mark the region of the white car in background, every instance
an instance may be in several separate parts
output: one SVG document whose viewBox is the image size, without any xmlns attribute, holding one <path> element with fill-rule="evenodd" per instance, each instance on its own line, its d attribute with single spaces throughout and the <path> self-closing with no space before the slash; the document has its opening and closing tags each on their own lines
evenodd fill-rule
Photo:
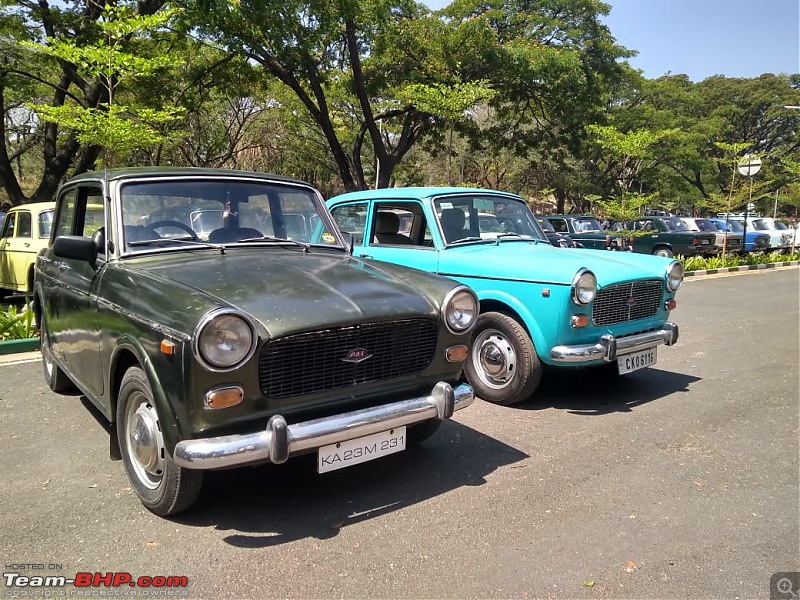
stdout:
<svg viewBox="0 0 800 600">
<path fill-rule="evenodd" d="M 740 233 L 725 232 L 724 227 L 707 218 L 680 217 L 686 223 L 690 230 L 701 232 L 710 232 L 716 234 L 716 244 L 721 250 L 724 246 L 727 252 L 733 252 L 737 253 L 743 251 L 743 245 L 744 235 Z"/>
<path fill-rule="evenodd" d="M 792 241 L 794 234 L 785 224 L 773 218 L 769 217 L 748 216 L 746 220 L 746 225 L 747 229 L 761 232 L 769 234 L 770 238 L 770 246 L 768 251 L 787 252 L 791 247 Z M 738 219 L 744 225 L 744 219 Z"/>
</svg>

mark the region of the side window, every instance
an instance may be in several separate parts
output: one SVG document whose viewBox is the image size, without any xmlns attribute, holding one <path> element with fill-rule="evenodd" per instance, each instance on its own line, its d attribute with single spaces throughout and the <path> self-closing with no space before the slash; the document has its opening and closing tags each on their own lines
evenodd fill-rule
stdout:
<svg viewBox="0 0 800 600">
<path fill-rule="evenodd" d="M 102 191 L 95 187 L 78 187 L 66 191 L 57 201 L 57 212 L 55 216 L 55 236 L 76 235 L 89 238 L 95 237 L 98 243 L 98 249 L 101 255 L 106 253 L 105 205 L 102 199 Z"/>
<path fill-rule="evenodd" d="M 38 232 L 39 238 L 49 238 L 51 233 L 52 228 L 53 214 L 54 211 L 50 210 L 40 212 L 38 219 Z"/>
<path fill-rule="evenodd" d="M 407 202 L 401 203 L 394 202 L 390 203 L 375 203 L 374 208 L 374 225 L 372 229 L 372 237 L 370 244 L 397 245 L 421 245 L 419 240 L 424 238 L 427 229 L 421 205 L 415 203 Z"/>
<path fill-rule="evenodd" d="M 56 236 L 69 235 L 73 234 L 75 227 L 75 221 L 77 198 L 77 192 L 74 188 L 64 193 L 57 201 L 56 225 L 55 226 Z"/>
<path fill-rule="evenodd" d="M 32 214 L 26 211 L 21 211 L 17 213 L 18 219 L 17 217 L 16 237 L 29 238 L 32 236 Z"/>
<path fill-rule="evenodd" d="M 334 219 L 340 230 L 353 236 L 355 245 L 363 245 L 364 231 L 365 227 L 368 204 L 365 202 L 362 203 L 350 204 L 335 207 L 331 210 Z"/>
<path fill-rule="evenodd" d="M 14 231 L 16 219 L 16 213 L 8 213 L 5 220 L 2 235 L 3 238 L 11 237 L 14 235 Z"/>
<path fill-rule="evenodd" d="M 104 203 L 102 197 L 102 191 L 98 188 L 79 188 L 79 192 L 80 204 L 85 207 L 84 216 L 82 227 L 77 230 L 78 234 L 84 237 L 91 237 L 105 225 L 105 218 Z"/>
</svg>

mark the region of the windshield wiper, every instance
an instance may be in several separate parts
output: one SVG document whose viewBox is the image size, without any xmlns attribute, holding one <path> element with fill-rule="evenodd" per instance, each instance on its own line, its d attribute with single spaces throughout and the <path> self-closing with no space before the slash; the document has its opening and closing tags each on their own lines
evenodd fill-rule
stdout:
<svg viewBox="0 0 800 600">
<path fill-rule="evenodd" d="M 302 247 L 305 253 L 309 252 L 311 245 L 307 243 L 288 239 L 269 236 L 260 236 L 262 237 L 245 238 L 237 241 L 240 242 L 267 242 L 283 244 L 288 244 Z"/>
<path fill-rule="evenodd" d="M 224 252 L 224 246 L 219 244 L 204 241 L 187 237 L 176 237 L 172 238 L 159 238 L 148 240 L 140 240 L 130 241 L 126 243 L 126 247 L 157 246 L 162 246 L 170 244 L 178 243 L 182 244 L 195 245 L 208 248 L 213 248 Z"/>
<path fill-rule="evenodd" d="M 491 238 L 483 238 L 471 236 L 469 237 L 461 238 L 448 243 L 448 245 L 453 245 L 465 243 L 469 243 L 484 242 L 493 243 L 496 241 Z"/>
</svg>

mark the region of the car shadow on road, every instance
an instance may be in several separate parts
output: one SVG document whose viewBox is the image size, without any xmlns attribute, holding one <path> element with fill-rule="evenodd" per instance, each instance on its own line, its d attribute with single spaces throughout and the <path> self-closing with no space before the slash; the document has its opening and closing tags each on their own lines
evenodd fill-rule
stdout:
<svg viewBox="0 0 800 600">
<path fill-rule="evenodd" d="M 344 528 L 468 486 L 479 486 L 486 483 L 486 475 L 527 458 L 527 454 L 454 421 L 444 423 L 435 435 L 422 444 L 397 454 L 345 469 L 324 474 L 316 473 L 316 454 L 297 457 L 282 465 L 270 465 L 230 470 L 207 472 L 200 497 L 194 507 L 174 520 L 185 525 L 203 527 L 213 526 L 219 530 L 230 532 L 223 540 L 233 546 L 247 548 L 271 547 L 306 538 L 326 539 L 334 537 Z"/>
<path fill-rule="evenodd" d="M 674 393 L 689 392 L 689 385 L 701 379 L 695 376 L 652 368 L 645 369 L 627 375 L 621 376 L 611 372 L 607 366 L 601 368 L 561 369 L 549 369 L 544 372 L 541 384 L 532 398 L 516 408 L 524 410 L 538 410 L 548 408 L 567 409 L 570 413 L 597 416 L 620 412 L 628 412 L 640 405 L 664 398 Z"/>
</svg>

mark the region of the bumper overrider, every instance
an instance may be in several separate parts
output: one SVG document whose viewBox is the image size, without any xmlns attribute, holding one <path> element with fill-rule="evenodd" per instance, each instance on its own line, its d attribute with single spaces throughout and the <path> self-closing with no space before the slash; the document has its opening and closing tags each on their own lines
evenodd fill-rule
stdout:
<svg viewBox="0 0 800 600">
<path fill-rule="evenodd" d="M 181 467 L 192 469 L 212 469 L 244 465 L 268 461 L 277 464 L 285 462 L 290 456 L 312 451 L 323 446 L 358 438 L 398 427 L 417 424 L 430 419 L 446 420 L 452 417 L 453 413 L 472 404 L 474 400 L 474 393 L 469 385 L 462 383 L 454 388 L 446 382 L 438 382 L 429 395 L 401 400 L 392 403 L 289 425 L 283 416 L 275 415 L 270 418 L 265 430 L 259 432 L 179 441 L 175 448 L 174 461 Z"/>
<path fill-rule="evenodd" d="M 662 344 L 669 346 L 678 342 L 679 330 L 677 323 L 666 322 L 661 329 L 654 331 L 618 338 L 610 334 L 603 334 L 597 343 L 593 344 L 568 346 L 564 345 L 553 347 L 550 352 L 551 359 L 560 363 L 581 363 L 602 360 L 609 362 L 614 361 L 620 356 L 647 349 Z"/>
</svg>

